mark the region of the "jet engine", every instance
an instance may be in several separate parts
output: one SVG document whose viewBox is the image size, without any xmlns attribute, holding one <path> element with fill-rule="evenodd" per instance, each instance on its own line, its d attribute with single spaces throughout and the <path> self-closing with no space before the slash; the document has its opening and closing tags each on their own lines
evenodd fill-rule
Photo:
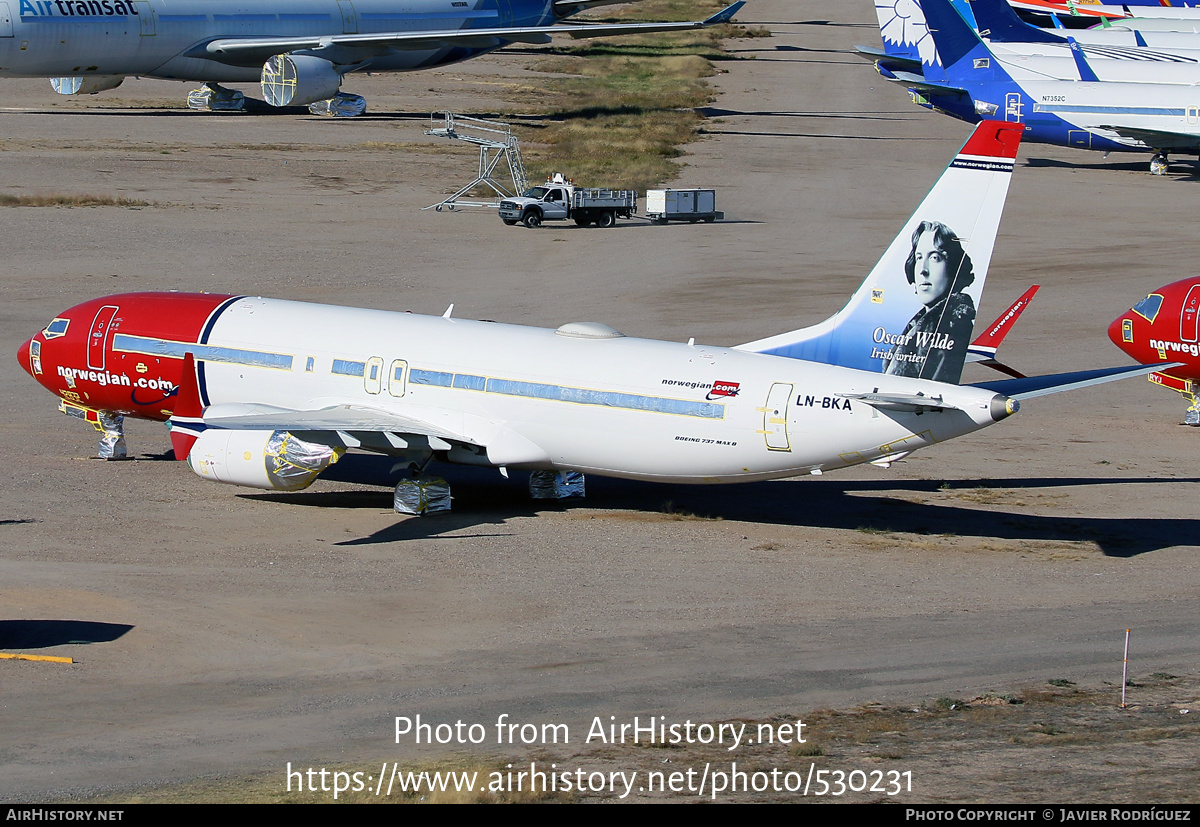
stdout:
<svg viewBox="0 0 1200 827">
<path fill-rule="evenodd" d="M 286 431 L 208 429 L 197 438 L 188 455 L 188 462 L 193 471 L 202 477 L 219 482 L 270 490 L 295 491 L 308 487 L 323 470 L 338 461 L 345 449 L 303 441 Z"/>
<path fill-rule="evenodd" d="M 342 79 L 341 75 L 330 61 L 309 55 L 283 55 L 271 56 L 264 65 L 261 76 L 261 85 L 265 101 L 273 106 L 305 105 L 332 98 L 338 93 Z"/>
<path fill-rule="evenodd" d="M 51 83 L 55 92 L 62 95 L 71 95 L 92 94 L 116 88 L 121 85 L 125 77 L 116 75 L 108 76 L 91 76 L 83 77 L 75 76 L 51 78 Z"/>
</svg>

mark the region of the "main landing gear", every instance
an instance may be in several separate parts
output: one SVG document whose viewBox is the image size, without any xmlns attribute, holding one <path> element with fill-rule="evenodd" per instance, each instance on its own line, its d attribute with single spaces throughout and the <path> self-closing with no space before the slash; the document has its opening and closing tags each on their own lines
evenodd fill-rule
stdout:
<svg viewBox="0 0 1200 827">
<path fill-rule="evenodd" d="M 188 93 L 187 104 L 189 109 L 205 111 L 245 111 L 245 98 L 241 91 L 226 88 L 214 83 L 209 82 Z M 366 102 L 363 97 L 338 91 L 334 97 L 309 104 L 308 108 L 311 114 L 335 117 L 355 117 L 366 112 Z"/>
<path fill-rule="evenodd" d="M 1157 150 L 1152 158 L 1150 162 L 1150 174 L 1160 176 L 1167 174 L 1169 167 L 1168 153 L 1163 150 Z"/>
<path fill-rule="evenodd" d="M 215 83 L 205 83 L 198 89 L 190 91 L 187 98 L 188 109 L 208 111 L 243 111 L 245 106 L 244 94 L 240 91 L 225 88 Z"/>
<path fill-rule="evenodd" d="M 396 485 L 394 492 L 394 510 L 399 514 L 419 516 L 448 512 L 452 509 L 450 487 L 444 478 L 425 474 L 421 468 L 413 467 L 414 477 L 400 480 Z M 530 474 L 529 489 L 531 498 L 560 500 L 585 497 L 585 475 L 576 471 L 535 471 Z"/>
</svg>

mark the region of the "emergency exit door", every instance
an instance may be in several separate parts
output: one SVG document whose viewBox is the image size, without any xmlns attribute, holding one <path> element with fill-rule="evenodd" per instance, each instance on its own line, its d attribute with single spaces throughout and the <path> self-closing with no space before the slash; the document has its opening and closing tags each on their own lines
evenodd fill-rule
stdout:
<svg viewBox="0 0 1200 827">
<path fill-rule="evenodd" d="M 793 384 L 775 383 L 771 387 L 763 414 L 763 426 L 762 431 L 768 449 L 776 451 L 790 451 L 790 443 L 788 433 L 788 407 L 792 394 Z"/>
</svg>

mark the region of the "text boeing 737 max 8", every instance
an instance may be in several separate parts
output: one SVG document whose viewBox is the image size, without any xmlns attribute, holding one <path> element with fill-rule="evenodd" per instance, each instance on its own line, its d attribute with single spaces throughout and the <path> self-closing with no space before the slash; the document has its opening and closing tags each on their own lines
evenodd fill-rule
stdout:
<svg viewBox="0 0 1200 827">
<path fill-rule="evenodd" d="M 238 108 L 242 95 L 215 85 L 224 82 L 261 82 L 266 101 L 274 106 L 303 105 L 338 99 L 342 76 L 355 71 L 389 72 L 425 69 L 457 62 L 515 43 L 547 43 L 555 33 L 586 37 L 691 29 L 729 21 L 744 2 L 737 2 L 703 22 L 555 25 L 558 21 L 581 10 L 623 0 L 291 0 L 249 0 L 243 4 L 220 0 L 0 0 L 0 77 L 49 77 L 62 94 L 86 94 L 117 87 L 127 75 L 204 82 L 207 94 L 199 97 L 211 108 Z M 356 114 L 363 107 L 343 106 L 344 114 Z M 360 104 L 362 98 L 341 95 Z"/>
<path fill-rule="evenodd" d="M 865 462 L 887 463 L 912 451 L 992 425 L 1017 411 L 1017 400 L 1152 370 L 1141 366 L 1063 375 L 958 385 L 1020 138 L 1020 125 L 984 122 L 973 134 L 843 310 L 820 325 L 733 348 L 630 338 L 596 322 L 569 323 L 555 330 L 437 317 L 240 296 L 172 293 L 125 294 L 93 300 L 66 311 L 19 349 L 21 367 L 61 399 L 62 409 L 95 420 L 124 415 L 169 421 L 176 456 L 206 478 L 247 486 L 291 490 L 304 487 L 349 447 L 388 454 L 420 471 L 431 458 L 469 464 L 551 471 L 571 470 L 644 480 L 707 483 L 750 481 L 821 472 Z"/>
</svg>

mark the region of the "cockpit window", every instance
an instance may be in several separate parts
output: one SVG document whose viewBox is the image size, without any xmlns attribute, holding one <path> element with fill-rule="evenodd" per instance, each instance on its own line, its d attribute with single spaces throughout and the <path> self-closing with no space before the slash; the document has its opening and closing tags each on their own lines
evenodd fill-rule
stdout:
<svg viewBox="0 0 1200 827">
<path fill-rule="evenodd" d="M 1132 308 L 1133 312 L 1137 313 L 1148 321 L 1153 323 L 1157 314 L 1161 308 L 1163 297 L 1158 294 L 1151 294 L 1144 299 Z"/>
<path fill-rule="evenodd" d="M 66 334 L 69 323 L 69 319 L 56 318 L 49 323 L 43 331 L 43 335 L 45 339 L 50 339 L 60 337 Z"/>
</svg>

